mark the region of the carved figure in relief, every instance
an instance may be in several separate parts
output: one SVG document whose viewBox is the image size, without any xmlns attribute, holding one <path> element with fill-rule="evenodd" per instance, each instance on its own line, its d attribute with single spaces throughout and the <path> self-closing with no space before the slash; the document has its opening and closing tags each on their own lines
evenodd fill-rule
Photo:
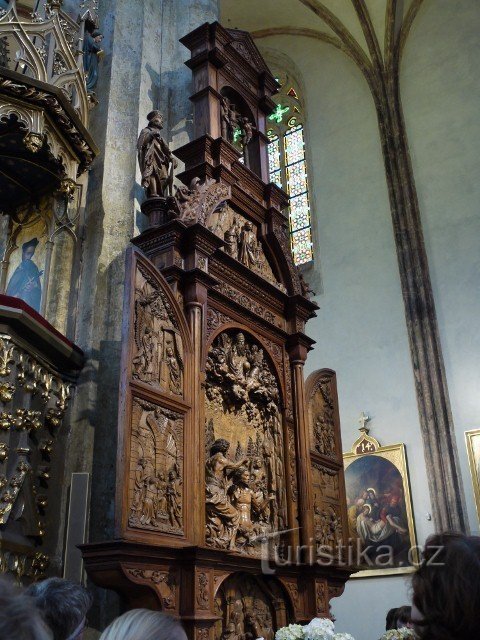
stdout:
<svg viewBox="0 0 480 640">
<path fill-rule="evenodd" d="M 166 359 L 167 365 L 169 372 L 169 388 L 171 392 L 177 395 L 182 395 L 182 372 L 180 364 L 176 356 L 173 348 L 170 345 L 166 350 Z"/>
<path fill-rule="evenodd" d="M 144 479 L 144 494 L 142 508 L 142 513 L 140 517 L 140 523 L 148 525 L 151 524 L 155 524 L 156 520 L 157 492 L 157 478 L 154 476 L 150 476 Z"/>
<path fill-rule="evenodd" d="M 239 242 L 239 260 L 246 266 L 250 268 L 258 262 L 258 252 L 256 235 L 254 231 L 252 222 L 247 221 L 244 226 L 241 232 Z"/>
<path fill-rule="evenodd" d="M 210 456 L 206 463 L 206 495 L 207 517 L 207 538 L 218 543 L 223 547 L 234 549 L 236 533 L 240 519 L 239 511 L 230 503 L 227 493 L 228 480 L 231 473 L 242 466 L 247 462 L 246 458 L 234 463 L 226 457 L 230 447 L 230 443 L 223 439 L 217 439 L 210 449 Z"/>
<path fill-rule="evenodd" d="M 247 117 L 242 117 L 242 143 L 245 148 L 248 145 L 252 139 L 254 130 L 256 130 L 256 128 L 253 124 Z"/>
<path fill-rule="evenodd" d="M 150 326 L 145 325 L 143 334 L 140 340 L 141 346 L 136 356 L 134 357 L 133 362 L 134 367 L 139 369 L 142 372 L 144 381 L 148 382 L 152 381 L 157 373 L 155 360 L 156 348 L 155 334 Z"/>
<path fill-rule="evenodd" d="M 182 529 L 182 462 L 178 452 L 182 452 L 183 420 L 180 415 L 144 401 L 135 400 L 133 414 L 137 423 L 132 432 L 132 454 L 138 456 L 132 481 L 132 501 L 130 509 L 129 525 L 135 527 L 162 530 L 174 533 Z"/>
<path fill-rule="evenodd" d="M 276 497 L 272 494 L 266 499 L 258 500 L 255 493 L 250 486 L 250 472 L 247 467 L 240 467 L 233 473 L 232 478 L 233 483 L 228 492 L 232 504 L 237 510 L 239 514 L 239 520 L 237 534 L 237 544 L 248 544 L 253 537 L 262 532 L 262 525 L 252 523 L 252 509 L 255 513 L 258 520 L 268 506 Z"/>
<path fill-rule="evenodd" d="M 221 136 L 230 142 L 234 142 L 234 133 L 240 124 L 240 115 L 236 109 L 235 105 L 226 97 L 222 97 L 220 102 L 221 118 Z"/>
<path fill-rule="evenodd" d="M 219 435 L 238 436 L 235 452 L 235 462 L 243 468 L 237 472 L 228 474 L 223 480 L 223 486 L 226 492 L 222 494 L 223 503 L 228 503 L 228 512 L 236 523 L 235 540 L 229 538 L 231 547 L 250 553 L 256 553 L 251 542 L 262 532 L 280 531 L 287 527 L 285 485 L 283 455 L 283 432 L 279 408 L 279 391 L 276 379 L 261 347 L 242 332 L 225 331 L 219 335 L 209 350 L 206 366 L 206 390 L 207 404 L 206 437 L 211 443 L 215 432 Z M 216 536 L 210 533 L 211 525 L 207 525 L 207 542 L 214 546 L 223 546 Z M 215 425 L 217 420 L 226 427 L 226 431 L 220 430 Z"/>
<path fill-rule="evenodd" d="M 163 128 L 163 116 L 160 111 L 154 110 L 147 115 L 148 125 L 141 132 L 137 141 L 138 161 L 142 177 L 142 185 L 146 192 L 147 197 L 163 197 L 172 196 L 173 178 L 173 169 L 178 165 L 160 132 Z"/>
<path fill-rule="evenodd" d="M 181 527 L 181 493 L 178 488 L 178 484 L 180 481 L 175 470 L 169 472 L 168 482 L 166 488 L 166 494 L 167 510 L 171 525 Z"/>
<path fill-rule="evenodd" d="M 330 457 L 335 455 L 335 437 L 333 419 L 333 417 L 326 406 L 325 409 L 324 414 L 317 416 L 314 426 L 315 447 L 319 453 Z"/>
<path fill-rule="evenodd" d="M 234 217 L 232 225 L 225 231 L 224 235 L 224 239 L 226 244 L 225 248 L 225 252 L 236 259 L 238 259 L 239 242 L 240 234 L 240 226 L 236 218 Z"/>
</svg>

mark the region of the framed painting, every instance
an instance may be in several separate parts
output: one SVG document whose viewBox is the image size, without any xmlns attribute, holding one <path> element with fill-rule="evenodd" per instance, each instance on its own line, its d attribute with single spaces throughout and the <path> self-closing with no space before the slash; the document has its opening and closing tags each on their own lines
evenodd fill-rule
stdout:
<svg viewBox="0 0 480 640">
<path fill-rule="evenodd" d="M 466 441 L 470 470 L 472 478 L 477 515 L 480 523 L 480 429 L 465 432 Z"/>
<path fill-rule="evenodd" d="M 354 578 L 407 573 L 415 571 L 418 561 L 418 556 L 405 448 L 405 444 L 396 444 L 383 446 L 369 434 L 367 427 L 361 427 L 361 435 L 354 443 L 351 451 L 343 455 L 344 462 L 350 544 L 349 549 L 351 563 L 358 567 L 358 572 L 350 576 Z"/>
</svg>

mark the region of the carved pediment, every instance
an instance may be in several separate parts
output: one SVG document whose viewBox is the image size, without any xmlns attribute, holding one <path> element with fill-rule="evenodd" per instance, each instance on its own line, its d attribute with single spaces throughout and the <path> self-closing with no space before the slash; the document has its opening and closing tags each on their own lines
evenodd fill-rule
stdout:
<svg viewBox="0 0 480 640">
<path fill-rule="evenodd" d="M 232 41 L 229 45 L 238 52 L 257 72 L 262 71 L 270 72 L 264 60 L 254 42 L 250 33 L 246 31 L 235 29 L 227 29 L 228 34 L 232 37 Z"/>
</svg>

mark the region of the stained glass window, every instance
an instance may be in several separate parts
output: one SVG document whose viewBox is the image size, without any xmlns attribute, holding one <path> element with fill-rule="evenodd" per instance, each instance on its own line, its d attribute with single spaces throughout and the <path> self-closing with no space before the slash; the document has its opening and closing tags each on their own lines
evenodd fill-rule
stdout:
<svg viewBox="0 0 480 640">
<path fill-rule="evenodd" d="M 288 78 L 277 77 L 277 82 L 282 86 L 276 97 L 277 106 L 268 118 L 269 128 L 267 132 L 270 142 L 268 146 L 268 153 L 270 181 L 276 184 L 287 192 L 290 197 L 289 210 L 290 234 L 293 258 L 296 265 L 304 264 L 313 260 L 313 254 L 311 224 L 311 216 L 308 187 L 308 180 L 305 156 L 305 149 L 304 128 L 302 122 L 302 110 L 298 91 L 293 85 Z"/>
</svg>

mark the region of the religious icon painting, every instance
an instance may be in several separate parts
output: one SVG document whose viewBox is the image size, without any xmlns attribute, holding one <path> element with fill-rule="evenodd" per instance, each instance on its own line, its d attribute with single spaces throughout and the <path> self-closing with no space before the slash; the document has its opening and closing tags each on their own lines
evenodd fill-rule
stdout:
<svg viewBox="0 0 480 640">
<path fill-rule="evenodd" d="M 472 430 L 465 433 L 468 455 L 470 469 L 474 491 L 475 500 L 477 515 L 480 522 L 480 429 L 475 430 Z"/>
<path fill-rule="evenodd" d="M 35 224 L 18 227 L 18 232 L 13 239 L 15 247 L 9 256 L 9 261 L 5 292 L 7 295 L 21 299 L 36 311 L 40 313 L 42 300 L 44 267 L 46 258 L 46 242 L 45 223 L 40 218 Z"/>
<path fill-rule="evenodd" d="M 414 572 L 419 560 L 417 548 L 408 474 L 405 444 L 383 446 L 369 434 L 367 427 L 361 427 L 361 436 L 354 443 L 351 451 L 343 455 L 344 462 L 351 560 L 359 568 L 351 577 L 365 577 L 407 573 Z"/>
</svg>

